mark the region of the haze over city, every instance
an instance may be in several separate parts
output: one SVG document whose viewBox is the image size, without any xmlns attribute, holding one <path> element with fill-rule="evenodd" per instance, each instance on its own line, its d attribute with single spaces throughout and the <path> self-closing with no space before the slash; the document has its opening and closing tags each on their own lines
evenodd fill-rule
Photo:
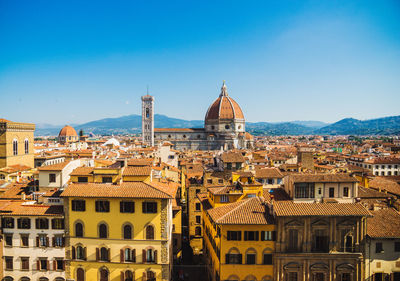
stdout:
<svg viewBox="0 0 400 281">
<path fill-rule="evenodd" d="M 334 122 L 346 117 L 368 119 L 399 114 L 400 94 L 400 3 L 396 1 L 363 1 L 362 6 L 356 1 L 337 2 L 331 1 L 252 1 L 244 3 L 240 1 L 213 1 L 196 3 L 184 1 L 121 1 L 88 3 L 79 1 L 58 2 L 50 1 L 0 1 L 0 82 L 1 116 L 14 121 L 57 124 L 80 123 L 98 119 L 140 113 L 140 96 L 146 94 L 147 85 L 155 100 L 156 113 L 191 120 L 202 120 L 209 104 L 219 95 L 222 80 L 226 80 L 229 94 L 241 105 L 247 121 L 276 122 L 298 120 L 312 120 Z"/>
</svg>

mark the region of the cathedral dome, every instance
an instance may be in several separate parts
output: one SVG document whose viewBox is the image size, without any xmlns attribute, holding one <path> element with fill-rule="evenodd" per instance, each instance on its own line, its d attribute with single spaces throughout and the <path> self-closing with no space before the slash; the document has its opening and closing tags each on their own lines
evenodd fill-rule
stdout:
<svg viewBox="0 0 400 281">
<path fill-rule="evenodd" d="M 67 125 L 61 129 L 59 133 L 59 137 L 66 137 L 73 136 L 77 136 L 77 134 L 74 128 L 68 125 Z"/>
<path fill-rule="evenodd" d="M 208 120 L 231 119 L 243 119 L 244 121 L 244 116 L 242 111 L 240 107 L 236 101 L 230 97 L 229 97 L 227 92 L 227 88 L 224 81 L 222 86 L 220 95 L 213 103 L 209 108 L 206 114 L 205 119 L 206 123 Z"/>
</svg>

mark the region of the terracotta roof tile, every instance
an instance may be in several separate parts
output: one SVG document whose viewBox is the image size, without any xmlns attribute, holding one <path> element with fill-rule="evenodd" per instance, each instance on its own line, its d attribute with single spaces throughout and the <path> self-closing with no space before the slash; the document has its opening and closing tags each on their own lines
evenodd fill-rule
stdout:
<svg viewBox="0 0 400 281">
<path fill-rule="evenodd" d="M 143 182 L 124 182 L 119 185 L 103 184 L 92 183 L 82 184 L 73 184 L 69 185 L 61 195 L 61 197 L 88 197 L 99 198 L 103 197 L 110 198 L 153 198 L 168 199 L 173 197 L 169 194 L 155 186 L 147 184 Z"/>
<path fill-rule="evenodd" d="M 41 171 L 60 171 L 64 169 L 69 163 L 69 161 L 64 161 L 66 162 L 63 162 L 51 165 L 43 166 L 39 167 L 38 170 Z"/>
<path fill-rule="evenodd" d="M 272 216 L 266 214 L 266 211 L 264 203 L 264 198 L 260 197 L 255 197 L 246 199 L 233 203 L 228 204 L 223 206 L 207 210 L 209 215 L 213 221 L 219 224 L 254 224 L 259 225 L 274 224 Z"/>
<path fill-rule="evenodd" d="M 367 235 L 374 238 L 400 238 L 400 214 L 392 208 L 387 209 L 383 209 L 375 211 L 371 211 L 373 217 L 367 219 Z"/>
<path fill-rule="evenodd" d="M 367 209 L 363 205 L 359 203 L 295 203 L 292 201 L 278 201 L 274 203 L 274 210 L 277 216 L 369 216 L 371 215 Z"/>
<path fill-rule="evenodd" d="M 93 174 L 94 167 L 79 167 L 75 169 L 74 169 L 70 175 L 73 176 L 88 176 Z"/>
<path fill-rule="evenodd" d="M 152 169 L 150 166 L 129 166 L 124 169 L 123 176 L 150 176 Z"/>
<path fill-rule="evenodd" d="M 224 152 L 221 156 L 222 161 L 226 163 L 235 163 L 239 162 L 241 163 L 245 162 L 245 158 L 244 157 L 241 153 L 237 152 Z"/>
<path fill-rule="evenodd" d="M 283 178 L 283 174 L 276 168 L 262 168 L 260 169 L 256 169 L 255 173 L 255 177 L 258 178 Z"/>
<path fill-rule="evenodd" d="M 7 201 L 7 203 L 2 203 L 0 214 L 4 216 L 26 216 L 24 215 L 31 216 L 63 216 L 63 206 L 57 205 L 33 204 L 29 204 L 25 201 Z"/>
</svg>

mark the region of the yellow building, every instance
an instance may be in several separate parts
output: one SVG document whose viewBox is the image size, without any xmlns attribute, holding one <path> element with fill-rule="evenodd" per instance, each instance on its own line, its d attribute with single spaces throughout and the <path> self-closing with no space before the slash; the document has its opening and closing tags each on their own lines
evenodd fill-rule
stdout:
<svg viewBox="0 0 400 281">
<path fill-rule="evenodd" d="M 30 123 L 24 123 L 12 122 L 4 119 L 0 119 L 0 168 L 19 164 L 20 165 L 24 165 L 33 168 L 34 166 L 34 149 L 33 149 L 35 125 Z"/>
<path fill-rule="evenodd" d="M 120 185 L 110 185 L 91 183 L 70 185 L 63 193 L 66 218 L 67 247 L 66 254 L 70 261 L 66 270 L 66 278 L 78 281 L 98 280 L 103 281 L 128 281 L 139 280 L 143 281 L 170 280 L 171 276 L 172 260 L 172 196 L 155 185 L 148 184 L 141 182 L 127 182 Z"/>
<path fill-rule="evenodd" d="M 208 198 L 203 199 L 204 250 L 203 251 L 206 261 L 209 280 L 215 281 L 224 280 L 256 280 L 271 281 L 273 274 L 273 253 L 275 249 L 275 239 L 276 235 L 274 221 L 272 213 L 268 205 L 263 197 L 244 198 L 243 200 L 213 208 L 209 205 Z"/>
</svg>

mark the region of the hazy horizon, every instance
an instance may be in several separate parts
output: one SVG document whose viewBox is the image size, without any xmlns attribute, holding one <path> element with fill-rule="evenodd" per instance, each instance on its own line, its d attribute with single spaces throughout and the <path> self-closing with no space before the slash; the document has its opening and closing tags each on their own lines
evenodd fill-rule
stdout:
<svg viewBox="0 0 400 281">
<path fill-rule="evenodd" d="M 348 1 L 344 2 L 324 1 L 247 1 L 203 1 L 199 3 L 183 1 L 110 2 L 0 1 L 0 118 L 23 122 L 58 124 L 80 124 L 100 119 L 140 113 L 141 107 L 140 97 L 146 94 L 147 85 L 151 95 L 155 96 L 155 113 L 186 120 L 203 120 L 208 107 L 219 95 L 222 80 L 226 80 L 229 95 L 240 104 L 247 122 L 284 122 L 298 120 L 309 120 L 333 123 L 344 118 L 353 118 L 363 120 L 400 115 L 400 1 Z"/>
</svg>

